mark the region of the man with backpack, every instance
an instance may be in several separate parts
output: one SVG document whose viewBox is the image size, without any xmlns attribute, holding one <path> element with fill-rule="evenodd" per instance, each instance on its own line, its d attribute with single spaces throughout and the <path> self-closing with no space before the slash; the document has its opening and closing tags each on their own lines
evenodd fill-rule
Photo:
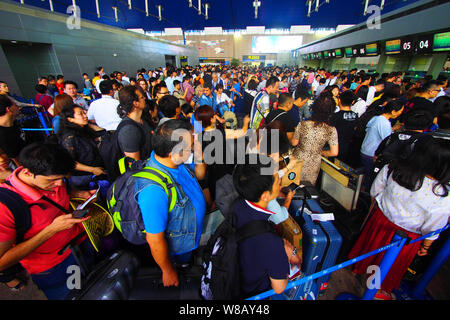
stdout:
<svg viewBox="0 0 450 320">
<path fill-rule="evenodd" d="M 154 260 L 162 270 L 163 286 L 178 286 L 179 282 L 178 277 L 177 267 L 185 267 L 189 264 L 193 251 L 198 247 L 202 231 L 206 205 L 202 190 L 196 179 L 202 180 L 205 172 L 197 169 L 203 164 L 196 164 L 194 172 L 189 166 L 184 164 L 191 154 L 194 141 L 192 136 L 193 130 L 191 123 L 182 120 L 168 120 L 158 127 L 152 139 L 153 149 L 149 160 L 144 163 L 140 162 L 142 167 L 130 171 L 118 178 L 108 194 L 108 205 L 116 226 L 128 242 L 137 245 L 148 243 Z"/>
<path fill-rule="evenodd" d="M 235 167 L 233 175 L 233 184 L 240 196 L 236 201 L 231 215 L 226 217 L 226 221 L 218 228 L 221 239 L 216 238 L 217 231 L 208 244 L 213 244 L 221 248 L 211 254 L 216 255 L 216 259 L 204 259 L 204 263 L 210 261 L 210 267 L 203 277 L 202 286 L 202 296 L 207 299 L 230 299 L 247 298 L 256 294 L 272 289 L 278 294 L 284 291 L 288 282 L 290 270 L 290 265 L 297 265 L 302 263 L 295 247 L 278 235 L 274 226 L 269 220 L 274 213 L 267 209 L 268 203 L 278 197 L 280 190 L 280 179 L 277 172 L 273 172 L 271 158 L 261 155 L 254 157 L 247 155 L 245 159 L 245 164 L 239 164 Z M 227 269 L 226 273 L 221 273 L 221 269 Z M 234 229 L 226 230 L 231 224 Z M 218 265 L 218 261 L 222 262 L 221 268 Z M 228 252 L 228 258 L 223 254 Z"/>
<path fill-rule="evenodd" d="M 70 214 L 65 214 L 69 208 L 69 197 L 78 197 L 88 198 L 92 192 L 86 191 L 72 191 L 69 196 L 64 179 L 75 167 L 75 163 L 68 152 L 58 144 L 42 143 L 34 143 L 24 148 L 18 158 L 22 166 L 16 169 L 0 187 L 0 274 L 5 282 L 18 281 L 10 269 L 17 269 L 18 262 L 28 271 L 36 285 L 44 292 L 48 299 L 64 299 L 69 292 L 67 285 L 67 279 L 71 274 L 66 272 L 68 267 L 77 263 L 69 250 L 59 253 L 70 241 L 84 233 L 81 223 L 89 218 L 75 218 Z M 77 242 L 87 257 L 93 255 L 93 249 L 85 234 Z M 20 288 L 20 282 L 15 287 Z"/>
<path fill-rule="evenodd" d="M 269 112 L 273 109 L 273 105 L 271 101 L 270 95 L 276 95 L 279 90 L 279 80 L 276 76 L 272 76 L 267 80 L 265 89 L 257 94 L 254 99 L 253 102 L 250 115 L 251 121 L 249 126 L 253 129 L 257 129 L 264 125 L 267 116 Z"/>
</svg>

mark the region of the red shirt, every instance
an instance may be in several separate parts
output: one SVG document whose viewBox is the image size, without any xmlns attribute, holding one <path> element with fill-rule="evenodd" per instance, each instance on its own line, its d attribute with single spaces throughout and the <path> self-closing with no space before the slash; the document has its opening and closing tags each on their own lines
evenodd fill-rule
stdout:
<svg viewBox="0 0 450 320">
<path fill-rule="evenodd" d="M 39 104 L 43 106 L 48 112 L 48 110 L 53 103 L 53 98 L 48 95 L 44 94 L 39 94 L 38 92 L 35 97 L 36 104 Z"/>
<path fill-rule="evenodd" d="M 63 83 L 60 83 L 56 82 L 56 86 L 58 90 L 59 94 L 63 94 L 64 92 L 64 87 Z"/>
<path fill-rule="evenodd" d="M 65 185 L 58 187 L 51 191 L 38 190 L 24 183 L 18 178 L 18 174 L 24 167 L 19 167 L 7 179 L 12 186 L 3 183 L 0 186 L 16 192 L 29 204 L 34 204 L 30 207 L 31 215 L 31 228 L 25 233 L 24 240 L 25 241 L 35 236 L 46 227 L 52 223 L 54 219 L 64 213 L 41 198 L 45 195 L 65 208 L 69 209 L 69 197 Z M 23 267 L 31 274 L 35 274 L 43 272 L 61 263 L 72 251 L 67 250 L 61 255 L 56 254 L 61 249 L 71 240 L 79 234 L 84 231 L 83 224 L 79 223 L 74 225 L 71 229 L 58 232 L 30 254 L 20 261 Z M 0 242 L 15 241 L 16 233 L 14 221 L 14 217 L 5 205 L 0 202 Z"/>
</svg>

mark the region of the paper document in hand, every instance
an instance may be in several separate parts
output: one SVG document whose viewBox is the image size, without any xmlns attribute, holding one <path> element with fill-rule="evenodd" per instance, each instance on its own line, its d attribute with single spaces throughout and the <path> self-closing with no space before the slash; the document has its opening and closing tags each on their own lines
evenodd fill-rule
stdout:
<svg viewBox="0 0 450 320">
<path fill-rule="evenodd" d="M 83 203 L 79 205 L 78 205 L 76 209 L 78 210 L 82 210 L 92 201 L 97 197 L 100 187 L 99 187 L 93 195 Z"/>
</svg>

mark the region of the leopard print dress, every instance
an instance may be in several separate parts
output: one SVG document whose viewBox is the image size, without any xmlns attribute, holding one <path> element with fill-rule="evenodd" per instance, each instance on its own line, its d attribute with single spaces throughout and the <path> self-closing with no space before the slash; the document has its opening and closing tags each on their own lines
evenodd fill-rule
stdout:
<svg viewBox="0 0 450 320">
<path fill-rule="evenodd" d="M 315 185 L 320 170 L 321 158 L 321 151 L 327 141 L 330 146 L 338 145 L 338 136 L 336 128 L 325 123 L 314 126 L 315 122 L 313 121 L 301 121 L 296 127 L 294 135 L 294 139 L 298 139 L 299 141 L 298 145 L 293 149 L 292 154 L 297 160 L 303 160 L 303 165 L 301 177 L 301 181 L 308 181 L 314 185 Z"/>
</svg>

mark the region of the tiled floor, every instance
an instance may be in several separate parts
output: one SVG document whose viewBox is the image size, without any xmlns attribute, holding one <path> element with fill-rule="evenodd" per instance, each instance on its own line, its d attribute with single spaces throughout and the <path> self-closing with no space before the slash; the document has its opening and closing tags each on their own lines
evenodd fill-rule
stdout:
<svg viewBox="0 0 450 320">
<path fill-rule="evenodd" d="M 328 288 L 324 295 L 317 300 L 334 300 L 340 293 L 351 293 L 359 297 L 363 295 L 365 291 L 364 281 L 358 279 L 351 271 L 351 267 L 347 267 L 334 272 L 331 276 Z M 429 284 L 427 290 L 435 300 L 450 300 L 450 279 L 449 275 L 450 267 L 450 259 L 445 263 Z M 30 280 L 28 284 L 21 292 L 12 292 L 4 285 L 0 285 L 0 300 L 46 300 L 46 299 L 42 292 Z"/>
</svg>

